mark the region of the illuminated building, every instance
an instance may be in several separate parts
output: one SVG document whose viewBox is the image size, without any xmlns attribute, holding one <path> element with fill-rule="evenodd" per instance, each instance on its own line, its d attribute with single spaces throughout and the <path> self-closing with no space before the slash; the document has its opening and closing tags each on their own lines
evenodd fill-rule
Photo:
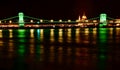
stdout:
<svg viewBox="0 0 120 70">
<path fill-rule="evenodd" d="M 86 20 L 87 18 L 85 14 L 85 12 L 82 17 L 82 20 Z"/>
</svg>

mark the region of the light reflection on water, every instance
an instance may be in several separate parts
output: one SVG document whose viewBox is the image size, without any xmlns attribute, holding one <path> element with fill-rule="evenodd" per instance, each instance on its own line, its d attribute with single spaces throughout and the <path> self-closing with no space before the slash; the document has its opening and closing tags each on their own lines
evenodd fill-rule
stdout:
<svg viewBox="0 0 120 70">
<path fill-rule="evenodd" d="M 62 70 L 80 70 L 78 69 L 85 70 L 109 70 L 113 64 L 114 62 L 114 66 L 118 64 L 119 60 L 119 56 L 120 34 L 120 28 L 76 28 L 70 29 L 72 28 L 67 28 L 65 29 L 0 29 L 0 69 L 4 69 L 15 70 L 19 69 L 24 70 L 30 70 L 34 69 L 39 70 L 39 69 L 48 70 L 48 69 L 55 70 L 59 69 Z"/>
</svg>

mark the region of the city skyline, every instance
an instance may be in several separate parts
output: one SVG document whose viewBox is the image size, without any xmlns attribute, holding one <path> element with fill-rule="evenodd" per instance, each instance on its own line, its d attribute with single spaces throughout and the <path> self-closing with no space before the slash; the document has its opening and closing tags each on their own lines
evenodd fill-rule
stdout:
<svg viewBox="0 0 120 70">
<path fill-rule="evenodd" d="M 119 18 L 120 14 L 119 15 L 119 10 L 116 8 L 119 6 L 117 6 L 119 2 L 115 1 L 103 0 L 56 0 L 58 1 L 54 0 L 40 0 L 42 1 L 36 0 L 27 1 L 23 0 L 16 0 L 18 1 L 14 0 L 9 1 L 5 0 L 2 0 L 0 5 L 1 11 L 0 16 L 1 16 L 0 18 L 2 18 L 14 16 L 19 12 L 24 12 L 25 15 L 28 15 L 40 18 L 51 19 L 74 19 L 78 18 L 79 15 L 82 16 L 84 12 L 88 18 L 97 17 L 100 15 L 98 14 L 104 13 L 108 14 L 108 16 L 115 18 Z"/>
</svg>

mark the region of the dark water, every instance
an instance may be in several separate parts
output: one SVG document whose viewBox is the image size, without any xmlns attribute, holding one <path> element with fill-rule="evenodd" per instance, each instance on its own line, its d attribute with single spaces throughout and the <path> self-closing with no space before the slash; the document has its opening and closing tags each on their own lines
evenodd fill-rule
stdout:
<svg viewBox="0 0 120 70">
<path fill-rule="evenodd" d="M 118 70 L 120 63 L 120 38 L 120 28 L 80 28 L 74 29 L 67 28 L 69 29 L 0 29 L 0 70 Z"/>
</svg>

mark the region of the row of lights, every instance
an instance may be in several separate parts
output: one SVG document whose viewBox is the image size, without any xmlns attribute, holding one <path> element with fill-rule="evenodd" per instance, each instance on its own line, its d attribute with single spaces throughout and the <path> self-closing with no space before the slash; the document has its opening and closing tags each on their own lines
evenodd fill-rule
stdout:
<svg viewBox="0 0 120 70">
<path fill-rule="evenodd" d="M 12 23 L 11 19 L 9 22 L 10 23 Z M 1 21 L 0 21 L 1 24 L 3 22 Z M 7 22 L 5 21 L 4 21 L 5 23 Z"/>
<path fill-rule="evenodd" d="M 51 18 L 50 22 L 54 22 L 53 18 L 52 20 Z M 70 20 L 70 19 L 66 21 L 68 22 L 73 22 Z M 60 18 L 59 22 L 63 22 Z M 80 22 L 82 21 L 76 20 L 76 22 Z M 97 22 L 97 20 L 93 20 L 93 22 Z M 40 22 L 41 22 L 45 21 L 41 19 Z M 30 20 L 31 24 L 33 21 L 34 20 Z M 88 20 L 83 20 L 86 22 L 88 22 Z"/>
<path fill-rule="evenodd" d="M 111 23 L 120 23 L 120 21 L 117 21 L 115 22 L 111 20 L 111 21 L 108 22 Z M 95 23 L 99 21 L 96 20 L 91 21 Z M 89 22 L 89 20 L 85 20 L 82 22 Z M 81 20 L 76 20 L 76 22 L 81 22 Z M 54 22 L 53 18 L 51 21 L 50 19 L 50 22 Z M 42 18 L 40 21 L 41 22 L 43 22 Z M 60 22 L 62 22 L 61 18 L 59 21 Z M 33 20 L 30 20 L 30 22 L 33 22 Z M 71 22 L 71 20 L 66 21 L 69 22 Z M 11 24 L 11 21 L 10 22 Z"/>
<path fill-rule="evenodd" d="M 51 18 L 50 22 L 54 22 L 53 18 L 52 20 Z M 31 20 L 30 20 L 31 23 L 35 21 Z M 40 21 L 41 22 L 43 22 L 42 18 Z M 59 21 L 60 22 L 62 22 L 61 18 Z M 71 22 L 71 20 L 68 20 L 68 22 Z"/>
<path fill-rule="evenodd" d="M 51 18 L 50 22 L 54 22 L 53 18 L 52 20 Z M 88 20 L 84 20 L 84 22 L 90 22 Z M 44 20 L 41 19 L 40 22 L 42 23 Z M 32 23 L 35 21 L 31 20 L 29 21 Z M 76 22 L 80 22 L 80 20 L 76 20 Z M 97 20 L 93 20 L 93 22 L 97 22 Z M 61 18 L 59 21 L 60 22 L 62 22 Z M 10 23 L 12 23 L 11 19 L 9 22 Z M 69 22 L 71 22 L 71 20 L 66 21 Z M 3 22 L 1 21 L 0 21 L 1 24 Z M 5 22 L 6 24 L 6 21 Z"/>
</svg>

